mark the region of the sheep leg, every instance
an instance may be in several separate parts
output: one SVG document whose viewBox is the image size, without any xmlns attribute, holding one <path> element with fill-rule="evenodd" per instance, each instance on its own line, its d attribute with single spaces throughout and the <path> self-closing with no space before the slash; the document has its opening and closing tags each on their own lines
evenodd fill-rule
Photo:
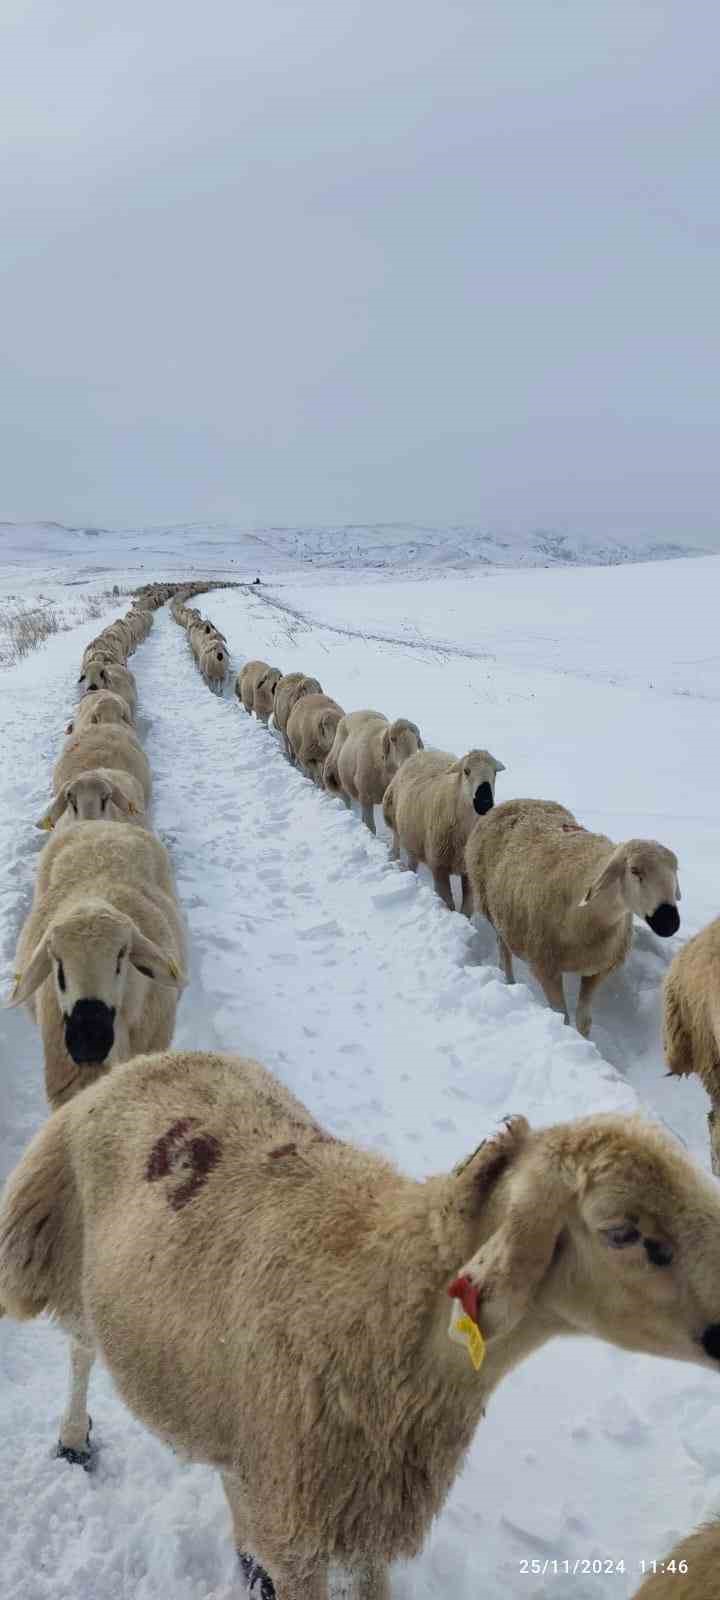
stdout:
<svg viewBox="0 0 720 1600">
<path fill-rule="evenodd" d="M 92 1455 L 89 1439 L 91 1423 L 87 1411 L 87 1397 L 90 1374 L 94 1361 L 94 1350 L 72 1338 L 70 1348 L 70 1388 L 67 1407 L 61 1421 L 59 1440 L 56 1454 L 74 1464 L 79 1464 L 88 1469 L 91 1463 Z"/>
<path fill-rule="evenodd" d="M 374 805 L 362 803 L 362 820 L 371 832 L 372 834 L 376 834 L 376 828 L 374 810 Z"/>
<path fill-rule="evenodd" d="M 511 985 L 515 983 L 512 952 L 506 942 L 500 934 L 497 934 L 497 942 L 499 961 L 505 976 L 506 982 Z"/>
<path fill-rule="evenodd" d="M 540 967 L 536 964 L 531 964 L 531 969 L 542 988 L 549 1005 L 555 1010 L 562 1014 L 565 1024 L 569 1025 L 570 1019 L 567 1009 L 564 991 L 562 973 L 549 971 Z"/>
<path fill-rule="evenodd" d="M 472 917 L 474 910 L 474 902 L 469 877 L 465 874 L 461 874 L 461 881 L 462 897 L 461 912 L 469 918 Z"/>
<path fill-rule="evenodd" d="M 399 837 L 396 831 L 393 832 L 389 855 L 391 860 L 399 860 L 400 856 L 400 842 Z"/>
<path fill-rule="evenodd" d="M 585 1038 L 589 1037 L 592 1020 L 592 997 L 595 989 L 602 978 L 604 974 L 596 974 L 588 976 L 582 976 L 580 986 L 576 1011 L 576 1026 L 579 1033 Z"/>
<path fill-rule="evenodd" d="M 450 910 L 454 911 L 455 907 L 451 887 L 449 873 L 442 869 L 438 869 L 433 872 L 433 882 L 436 892 Z"/>
</svg>

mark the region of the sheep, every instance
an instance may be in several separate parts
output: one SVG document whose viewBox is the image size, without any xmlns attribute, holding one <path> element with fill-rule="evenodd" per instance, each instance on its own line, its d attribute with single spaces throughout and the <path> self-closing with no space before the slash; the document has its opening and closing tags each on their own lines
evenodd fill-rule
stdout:
<svg viewBox="0 0 720 1600">
<path fill-rule="evenodd" d="M 89 663 L 98 657 L 124 665 L 124 652 L 123 647 L 119 640 L 107 638 L 100 634 L 85 648 L 82 658 L 82 670 L 86 668 Z"/>
<path fill-rule="evenodd" d="M 45 831 L 66 827 L 77 821 L 128 821 L 143 827 L 149 826 L 145 813 L 145 801 L 142 787 L 138 780 L 127 773 L 117 769 L 98 768 L 83 771 L 63 786 L 43 815 L 35 824 L 36 828 Z"/>
<path fill-rule="evenodd" d="M 389 783 L 401 765 L 424 747 L 417 725 L 405 719 L 397 719 L 391 723 L 383 714 L 369 710 L 363 710 L 347 714 L 338 724 L 333 745 L 323 768 L 323 781 L 328 792 L 341 796 L 348 806 L 352 799 L 360 803 L 363 820 L 372 833 L 376 832 L 374 806 L 381 803 Z"/>
<path fill-rule="evenodd" d="M 121 696 L 126 702 L 134 721 L 137 709 L 137 691 L 134 675 L 126 668 L 119 664 L 93 660 L 85 665 L 78 681 L 83 686 L 83 694 L 93 693 L 100 690 L 110 690 Z"/>
<path fill-rule="evenodd" d="M 144 1050 L 166 1048 L 171 1041 L 185 952 L 184 933 L 176 902 L 172 871 L 166 850 L 154 834 L 120 822 L 78 821 L 73 827 L 55 832 L 40 856 L 33 904 L 17 942 L 15 986 L 9 1004 L 27 1003 L 43 1034 L 47 1099 L 53 1109 L 112 1065 Z"/>
<path fill-rule="evenodd" d="M 471 904 L 465 866 L 465 846 L 474 822 L 493 807 L 496 775 L 506 768 L 486 750 L 472 750 L 459 759 L 449 753 L 433 749 L 424 750 L 405 761 L 390 782 L 383 798 L 383 817 L 393 834 L 391 859 L 398 859 L 401 846 L 406 850 L 410 869 L 415 871 L 420 860 L 431 869 L 435 890 L 448 908 L 455 909 L 450 879 L 452 873 L 461 877 L 463 914 L 471 915 Z"/>
<path fill-rule="evenodd" d="M 229 662 L 227 653 L 223 646 L 217 640 L 204 647 L 199 658 L 199 666 L 202 675 L 211 688 L 217 692 L 221 693 L 227 675 Z"/>
<path fill-rule="evenodd" d="M 235 693 L 249 715 L 254 711 L 259 720 L 266 724 L 274 707 L 274 698 L 277 685 L 283 675 L 281 669 L 273 667 L 266 662 L 258 660 L 253 660 L 246 663 L 235 679 Z"/>
<path fill-rule="evenodd" d="M 661 1128 L 634 1116 L 605 1114 L 534 1131 L 518 1116 L 449 1172 L 420 1181 L 402 1175 L 387 1159 L 329 1135 L 284 1085 L 253 1060 L 195 1051 L 141 1057 L 120 1067 L 57 1112 L 37 1134 L 7 1183 L 0 1209 L 0 1304 L 16 1319 L 51 1313 L 77 1342 L 76 1384 L 61 1428 L 60 1449 L 82 1452 L 87 1435 L 87 1374 L 97 1349 L 131 1411 L 181 1453 L 221 1470 L 243 1568 L 267 1600 L 326 1600 L 328 1564 L 340 1564 L 355 1580 L 355 1600 L 388 1600 L 388 1562 L 415 1556 L 458 1474 L 493 1389 L 518 1363 L 554 1336 L 591 1335 L 622 1348 L 720 1369 L 720 1191 Z"/>
<path fill-rule="evenodd" d="M 324 764 L 333 744 L 338 724 L 344 715 L 343 708 L 330 697 L 321 693 L 309 694 L 305 693 L 296 700 L 287 720 L 286 735 L 292 759 L 315 783 L 320 783 Z"/>
<path fill-rule="evenodd" d="M 121 696 L 113 691 L 105 690 L 84 697 L 80 702 L 71 721 L 66 728 L 66 733 L 71 733 L 85 727 L 93 725 L 124 723 L 131 726 L 132 718 L 128 704 Z"/>
<path fill-rule="evenodd" d="M 286 756 L 292 761 L 293 757 L 287 736 L 287 723 L 291 712 L 298 700 L 308 695 L 323 693 L 319 681 L 300 672 L 283 675 L 276 686 L 273 709 L 273 718 L 275 727 L 281 738 Z"/>
<path fill-rule="evenodd" d="M 476 826 L 467 843 L 466 864 L 475 910 L 486 916 L 496 932 L 501 965 L 510 984 L 514 981 L 512 955 L 527 960 L 551 1007 L 569 1021 L 562 974 L 568 971 L 582 975 L 575 1024 L 582 1037 L 589 1037 L 592 1019 L 592 997 L 600 981 L 624 962 L 631 948 L 634 915 L 644 919 L 659 937 L 673 936 L 679 926 L 678 860 L 674 853 L 654 840 L 632 839 L 616 846 L 608 837 L 585 830 L 569 810 L 557 803 L 518 798 L 502 804 Z"/>
<path fill-rule="evenodd" d="M 119 725 L 87 728 L 69 737 L 53 770 L 52 791 L 57 795 L 66 783 L 84 771 L 93 770 L 99 767 L 117 769 L 130 773 L 141 785 L 147 807 L 151 799 L 152 787 L 151 771 L 146 755 L 132 729 Z"/>
<path fill-rule="evenodd" d="M 720 1177 L 720 1082 L 720 917 L 687 942 L 673 959 L 663 985 L 663 1044 L 669 1072 L 680 1077 L 695 1073 L 703 1083 L 712 1103 L 708 1118 L 713 1173 Z"/>
<path fill-rule="evenodd" d="M 656 1562 L 657 1571 L 648 1575 L 636 1592 L 635 1600 L 720 1600 L 720 1519 L 702 1525 L 678 1544 L 664 1560 Z"/>
</svg>

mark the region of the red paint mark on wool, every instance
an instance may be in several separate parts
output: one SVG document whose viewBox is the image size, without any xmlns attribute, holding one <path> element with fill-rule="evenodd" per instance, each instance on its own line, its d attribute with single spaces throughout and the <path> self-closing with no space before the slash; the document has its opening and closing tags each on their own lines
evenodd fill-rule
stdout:
<svg viewBox="0 0 720 1600">
<path fill-rule="evenodd" d="M 467 1275 L 459 1276 L 449 1287 L 448 1292 L 450 1297 L 460 1301 L 466 1314 L 477 1324 L 478 1320 L 478 1291 Z"/>
</svg>

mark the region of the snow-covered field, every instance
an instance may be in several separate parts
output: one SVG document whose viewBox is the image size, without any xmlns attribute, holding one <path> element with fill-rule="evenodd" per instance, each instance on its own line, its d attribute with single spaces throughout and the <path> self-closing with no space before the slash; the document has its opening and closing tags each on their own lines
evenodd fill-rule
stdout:
<svg viewBox="0 0 720 1600">
<path fill-rule="evenodd" d="M 497 799 L 525 793 L 561 799 L 586 822 L 615 836 L 648 834 L 670 845 L 680 857 L 683 925 L 677 939 L 663 943 L 641 927 L 628 966 L 598 993 L 594 1042 L 587 1044 L 550 1014 L 531 983 L 503 986 L 488 933 L 445 911 L 427 884 L 389 864 L 385 842 L 288 768 L 272 736 L 247 718 L 232 699 L 210 696 L 194 668 L 184 635 L 163 609 L 132 662 L 141 698 L 141 728 L 155 777 L 154 821 L 172 854 L 192 942 L 191 983 L 180 1004 L 178 1045 L 237 1049 L 261 1057 L 336 1132 L 382 1150 L 415 1175 L 447 1168 L 510 1111 L 547 1123 L 596 1109 L 645 1108 L 668 1123 L 707 1167 L 704 1096 L 697 1086 L 666 1079 L 659 1039 L 659 986 L 673 949 L 718 911 L 720 892 L 718 558 L 532 571 L 469 566 L 460 577 L 416 565 L 411 574 L 321 571 L 258 551 L 253 541 L 210 540 L 199 554 L 191 535 L 129 551 L 127 541 L 39 536 L 6 543 L 0 529 L 0 593 L 73 601 L 78 591 L 202 571 L 268 579 L 257 592 L 222 590 L 199 602 L 227 635 L 235 670 L 249 654 L 313 672 L 348 710 L 368 705 L 418 721 L 427 742 L 458 751 L 484 744 L 505 763 Z M 658 1556 L 720 1501 L 720 1385 L 702 1371 L 576 1341 L 552 1344 L 509 1378 L 493 1399 L 461 1479 L 418 1561 L 393 1573 L 397 1600 L 627 1597 L 638 1587 L 640 1560 Z M 91 1477 L 51 1456 L 66 1382 L 64 1340 L 51 1326 L 0 1324 L 0 1524 L 3 1596 L 11 1600 L 226 1600 L 238 1589 L 224 1498 L 212 1471 L 181 1463 L 127 1414 L 98 1369 L 90 1393 L 100 1460 Z M 31 825 L 44 806 L 84 644 L 114 613 L 57 635 L 1 676 L 3 761 L 0 773 L 0 989 L 7 990 L 17 929 L 28 906 L 40 837 Z M 0 1012 L 0 1176 L 10 1168 L 45 1112 L 38 1040 L 23 1012 Z M 579 1559 L 625 1563 L 625 1572 L 534 1576 L 530 1564 Z"/>
</svg>

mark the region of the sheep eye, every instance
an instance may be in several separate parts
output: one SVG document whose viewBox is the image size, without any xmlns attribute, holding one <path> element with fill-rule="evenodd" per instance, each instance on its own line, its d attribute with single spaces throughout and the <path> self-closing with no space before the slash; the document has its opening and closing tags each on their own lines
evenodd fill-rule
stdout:
<svg viewBox="0 0 720 1600">
<path fill-rule="evenodd" d="M 673 1259 L 673 1249 L 669 1244 L 663 1241 L 654 1239 L 645 1239 L 645 1250 L 648 1261 L 653 1265 L 660 1268 L 669 1266 Z"/>
<path fill-rule="evenodd" d="M 125 957 L 127 953 L 127 949 L 123 947 L 118 953 L 116 972 L 116 976 L 120 974 L 122 962 Z"/>
<path fill-rule="evenodd" d="M 637 878 L 638 880 L 642 880 L 643 875 L 641 870 L 636 867 L 631 867 L 631 874 Z"/>
<path fill-rule="evenodd" d="M 59 987 L 62 992 L 65 992 L 66 988 L 66 981 L 62 961 L 58 961 L 57 966 L 57 978 Z"/>
<path fill-rule="evenodd" d="M 78 809 L 77 802 L 74 796 L 71 795 L 69 798 L 71 807 L 74 813 L 77 815 Z"/>
<path fill-rule="evenodd" d="M 605 1238 L 610 1248 L 619 1249 L 627 1248 L 637 1243 L 641 1237 L 639 1229 L 629 1224 L 625 1224 L 605 1230 Z"/>
<path fill-rule="evenodd" d="M 469 777 L 470 775 L 470 769 L 465 767 L 464 771 L 464 775 Z"/>
<path fill-rule="evenodd" d="M 100 806 L 101 811 L 105 810 L 107 803 L 107 796 L 101 797 Z"/>
</svg>

